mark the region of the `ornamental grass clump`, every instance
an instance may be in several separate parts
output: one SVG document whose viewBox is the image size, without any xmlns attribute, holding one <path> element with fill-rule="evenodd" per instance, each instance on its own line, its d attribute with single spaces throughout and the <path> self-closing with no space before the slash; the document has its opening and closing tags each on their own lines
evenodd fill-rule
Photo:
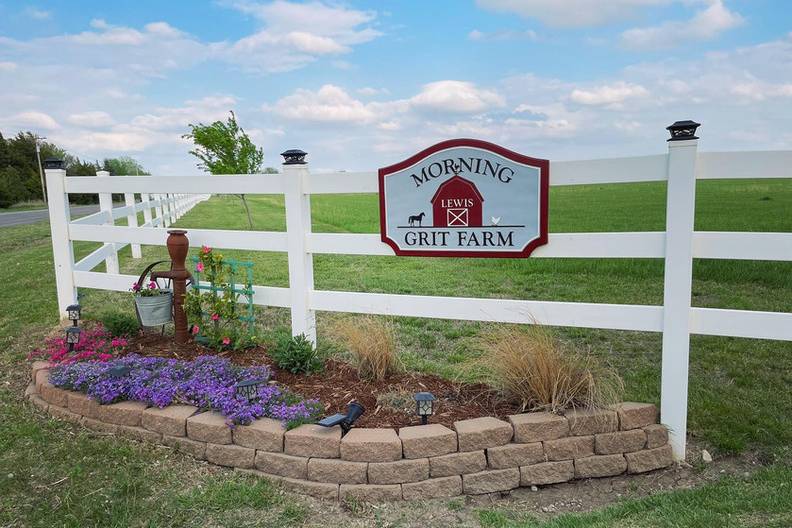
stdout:
<svg viewBox="0 0 792 528">
<path fill-rule="evenodd" d="M 115 336 L 100 323 L 96 323 L 82 328 L 78 342 L 74 345 L 73 350 L 70 350 L 65 338 L 61 335 L 46 339 L 42 348 L 36 349 L 29 354 L 29 359 L 40 359 L 48 361 L 53 364 L 65 364 L 83 361 L 96 361 L 103 362 L 114 358 L 123 352 L 128 344 L 125 338 Z"/>
<path fill-rule="evenodd" d="M 390 322 L 370 316 L 341 319 L 334 324 L 330 331 L 331 336 L 348 350 L 352 360 L 356 367 L 360 378 L 373 381 L 379 381 L 400 369 L 400 362 L 396 350 L 396 340 L 394 327 Z"/>
<path fill-rule="evenodd" d="M 595 355 L 579 350 L 557 338 L 550 329 L 539 325 L 533 325 L 527 328 L 508 327 L 492 331 L 478 339 L 485 354 L 475 362 L 489 384 L 500 390 L 504 396 L 518 405 L 522 411 L 546 411 L 558 413 L 571 408 L 600 408 L 620 401 L 623 393 L 623 383 L 616 371 L 605 365 Z"/>
<path fill-rule="evenodd" d="M 143 357 L 133 354 L 104 363 L 92 362 L 71 363 L 52 368 L 49 381 L 56 387 L 82 392 L 103 405 L 126 400 L 138 401 L 161 408 L 174 404 L 186 404 L 195 406 L 202 410 L 215 410 L 225 415 L 229 425 L 247 424 L 262 416 L 282 421 L 289 427 L 302 423 L 315 421 L 324 410 L 317 400 L 306 400 L 277 386 L 265 383 L 258 387 L 256 396 L 249 400 L 235 390 L 235 383 L 254 379 L 269 380 L 271 373 L 267 366 L 242 367 L 216 356 L 202 356 L 190 361 L 152 357 Z"/>
</svg>

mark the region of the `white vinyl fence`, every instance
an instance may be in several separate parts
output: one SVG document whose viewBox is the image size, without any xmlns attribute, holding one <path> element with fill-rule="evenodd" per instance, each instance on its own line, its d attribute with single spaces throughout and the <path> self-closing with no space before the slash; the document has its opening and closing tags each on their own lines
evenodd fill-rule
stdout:
<svg viewBox="0 0 792 528">
<path fill-rule="evenodd" d="M 792 313 L 783 313 L 691 307 L 692 258 L 792 261 L 792 233 L 694 232 L 695 179 L 792 178 L 792 151 L 697 153 L 697 139 L 669 142 L 667 154 L 599 160 L 550 162 L 550 184 L 555 186 L 652 181 L 668 181 L 666 227 L 665 232 L 550 233 L 548 244 L 537 249 L 530 258 L 659 258 L 665 260 L 664 304 L 660 306 L 447 297 L 315 290 L 312 254 L 394 255 L 391 248 L 380 241 L 380 234 L 312 233 L 311 226 L 310 194 L 371 193 L 378 192 L 377 172 L 311 174 L 307 165 L 284 165 L 281 174 L 177 177 L 65 177 L 64 170 L 46 170 L 59 307 L 62 315 L 66 307 L 75 301 L 77 287 L 126 291 L 137 277 L 119 274 L 115 255 L 120 244 L 132 244 L 135 257 L 140 245 L 165 245 L 166 233 L 163 227 L 210 194 L 285 194 L 287 232 L 189 229 L 190 245 L 232 249 L 287 252 L 290 287 L 255 286 L 255 304 L 291 308 L 293 334 L 305 333 L 315 341 L 315 310 L 481 321 L 662 332 L 661 422 L 669 426 L 675 455 L 684 458 L 687 414 L 689 336 L 693 334 L 715 335 L 792 341 Z M 68 193 L 98 193 L 105 196 L 101 213 L 69 222 Z M 142 226 L 113 226 L 110 219 L 153 210 L 157 213 Z M 71 241 L 103 242 L 103 247 L 75 264 Z M 126 193 L 128 206 L 110 210 L 109 193 Z M 103 260 L 109 263 L 105 273 L 90 271 Z M 135 193 L 142 193 L 142 202 L 133 202 Z M 156 189 L 161 195 L 146 195 Z"/>
</svg>

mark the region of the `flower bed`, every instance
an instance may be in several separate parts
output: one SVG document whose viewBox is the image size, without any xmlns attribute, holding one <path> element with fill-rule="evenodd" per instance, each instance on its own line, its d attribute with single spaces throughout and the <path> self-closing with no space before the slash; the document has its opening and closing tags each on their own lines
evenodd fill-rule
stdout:
<svg viewBox="0 0 792 528">
<path fill-rule="evenodd" d="M 142 357 L 134 353 L 114 360 L 71 362 L 54 367 L 49 380 L 55 387 L 81 392 L 103 405 L 123 401 L 136 401 L 160 408 L 173 404 L 192 405 L 202 410 L 214 410 L 223 414 L 230 425 L 247 424 L 257 418 L 266 417 L 279 420 L 291 427 L 307 421 L 315 421 L 323 409 L 317 400 L 303 400 L 286 389 L 265 383 L 271 378 L 271 370 L 265 366 L 244 367 L 232 364 L 228 359 L 215 356 L 201 356 L 189 361 L 154 357 Z M 235 384 L 252 379 L 263 380 L 265 384 L 259 387 L 255 396 L 249 399 L 235 391 Z"/>
</svg>

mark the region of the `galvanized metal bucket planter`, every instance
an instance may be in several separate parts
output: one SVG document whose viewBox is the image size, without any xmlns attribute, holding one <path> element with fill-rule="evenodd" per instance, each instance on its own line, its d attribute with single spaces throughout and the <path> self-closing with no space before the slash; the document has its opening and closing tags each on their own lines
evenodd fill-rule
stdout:
<svg viewBox="0 0 792 528">
<path fill-rule="evenodd" d="M 172 320 L 172 309 L 173 295 L 170 290 L 166 290 L 155 296 L 145 296 L 135 295 L 135 301 L 136 307 L 141 326 L 159 326 L 168 323 Z"/>
<path fill-rule="evenodd" d="M 141 326 L 160 326 L 169 323 L 173 318 L 173 292 L 169 289 L 159 289 L 160 294 L 145 296 L 138 294 L 135 295 L 135 303 L 138 319 Z M 157 265 L 168 261 L 157 261 L 146 267 L 139 277 L 137 284 L 141 285 L 145 284 L 144 280 L 150 274 L 152 269 Z"/>
</svg>

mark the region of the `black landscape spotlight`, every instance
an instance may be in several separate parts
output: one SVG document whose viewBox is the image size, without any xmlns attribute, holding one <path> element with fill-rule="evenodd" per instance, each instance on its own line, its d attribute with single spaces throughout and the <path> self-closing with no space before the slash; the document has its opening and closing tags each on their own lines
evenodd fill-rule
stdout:
<svg viewBox="0 0 792 528">
<path fill-rule="evenodd" d="M 127 365 L 118 365 L 109 369 L 108 374 L 113 378 L 119 379 L 127 375 L 131 371 L 131 367 Z"/>
<path fill-rule="evenodd" d="M 428 421 L 428 417 L 432 415 L 434 411 L 433 407 L 434 407 L 435 396 L 429 392 L 419 392 L 415 394 L 414 398 L 416 402 L 416 415 L 420 416 L 422 425 L 426 425 Z"/>
<path fill-rule="evenodd" d="M 240 382 L 234 384 L 235 392 L 243 396 L 249 401 L 257 397 L 259 387 L 267 383 L 267 379 L 253 379 Z"/>
<path fill-rule="evenodd" d="M 81 306 L 78 304 L 74 304 L 67 307 L 66 310 L 69 319 L 73 322 L 73 326 L 77 326 L 80 319 L 81 313 Z"/>
<path fill-rule="evenodd" d="M 355 400 L 354 400 L 347 405 L 347 414 L 338 413 L 323 419 L 318 422 L 318 425 L 325 427 L 332 427 L 339 425 L 342 430 L 342 436 L 346 434 L 352 427 L 355 421 L 364 413 L 365 409 L 362 405 Z"/>
<path fill-rule="evenodd" d="M 77 326 L 71 326 L 66 329 L 66 343 L 68 344 L 70 352 L 74 350 L 75 346 L 79 341 L 81 332 L 80 328 Z"/>
</svg>

